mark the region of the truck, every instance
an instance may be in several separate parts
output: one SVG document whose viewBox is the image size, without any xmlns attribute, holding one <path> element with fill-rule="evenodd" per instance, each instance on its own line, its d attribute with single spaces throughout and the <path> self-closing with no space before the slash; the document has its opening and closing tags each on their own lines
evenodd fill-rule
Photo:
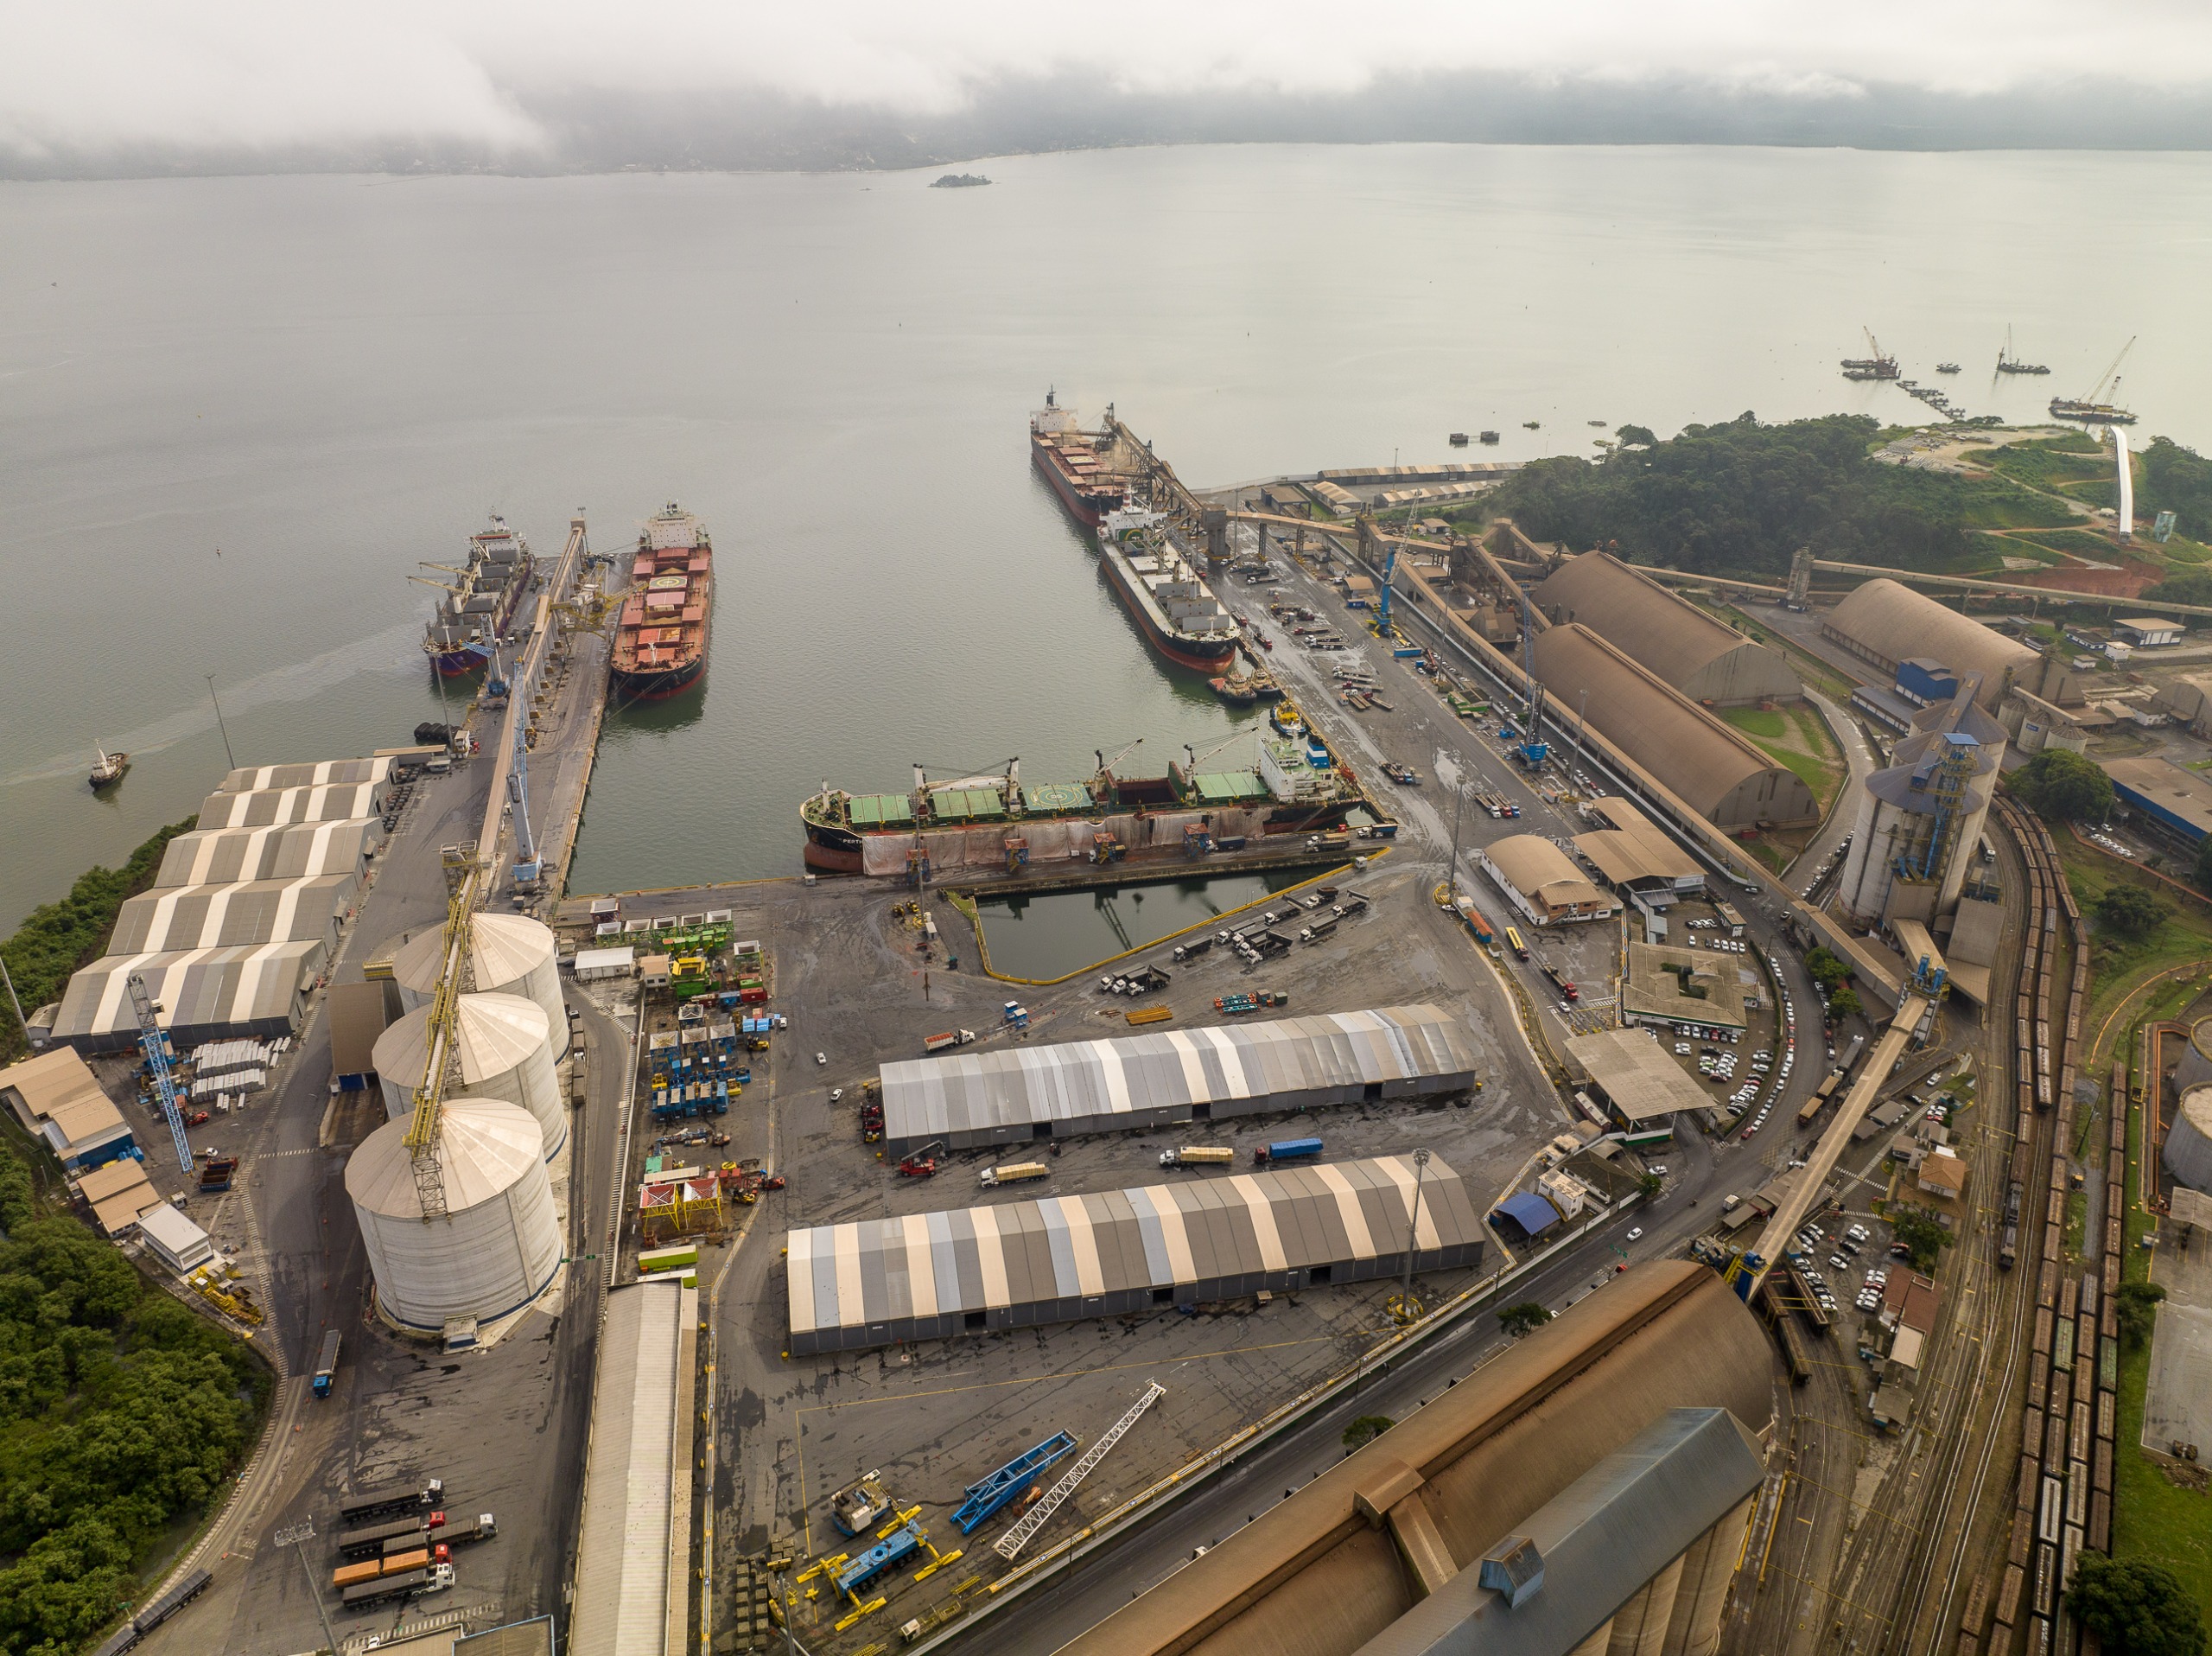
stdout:
<svg viewBox="0 0 2212 1656">
<path fill-rule="evenodd" d="M 348 1559 L 378 1557 L 395 1548 L 423 1544 L 423 1537 L 445 1525 L 446 1514 L 442 1511 L 385 1521 L 341 1533 L 337 1545 L 340 1557 Z"/>
<path fill-rule="evenodd" d="M 340 1506 L 338 1514 L 342 1525 L 356 1527 L 412 1513 L 426 1513 L 441 1507 L 444 1489 L 442 1480 L 432 1479 L 422 1484 L 389 1487 L 359 1495 Z"/>
<path fill-rule="evenodd" d="M 347 1611 L 359 1611 L 397 1599 L 448 1589 L 454 1585 L 454 1573 L 451 1564 L 440 1564 L 347 1587 L 341 1595 L 341 1607 Z"/>
<path fill-rule="evenodd" d="M 926 1035 L 924 1041 L 925 1054 L 936 1054 L 957 1047 L 970 1044 L 977 1038 L 972 1030 L 960 1029 Z"/>
<path fill-rule="evenodd" d="M 1302 942 L 1312 943 L 1327 937 L 1334 929 L 1338 922 L 1338 916 L 1332 914 L 1316 920 L 1314 924 L 1301 930 L 1300 939 Z"/>
<path fill-rule="evenodd" d="M 1158 1163 L 1164 1168 L 1204 1165 L 1227 1165 L 1233 1162 L 1234 1151 L 1227 1146 L 1184 1146 L 1160 1152 Z"/>
<path fill-rule="evenodd" d="M 1046 1177 L 1049 1170 L 1043 1163 L 1026 1162 L 1003 1165 L 982 1169 L 979 1176 L 979 1184 L 985 1188 L 992 1188 L 1005 1184 Z"/>
<path fill-rule="evenodd" d="M 435 1564 L 445 1564 L 449 1557 L 448 1545 L 442 1542 L 432 1547 L 421 1545 L 417 1545 L 368 1559 L 344 1564 L 333 1570 L 332 1586 L 340 1590 L 364 1582 L 429 1568 Z"/>
<path fill-rule="evenodd" d="M 1285 1161 L 1316 1156 L 1323 1153 L 1323 1141 L 1317 1137 L 1275 1142 L 1255 1148 L 1252 1155 L 1255 1164 L 1268 1165 Z"/>
<path fill-rule="evenodd" d="M 330 1329 L 324 1335 L 317 1364 L 312 1380 L 312 1388 L 315 1397 L 327 1398 L 331 1393 L 341 1345 L 340 1332 Z"/>
<path fill-rule="evenodd" d="M 494 1513 L 485 1513 L 444 1529 L 440 1535 L 447 1549 L 493 1538 L 498 1533 Z"/>
<path fill-rule="evenodd" d="M 1213 946 L 1214 939 L 1208 937 L 1201 937 L 1184 944 L 1179 945 L 1173 950 L 1173 958 L 1179 962 L 1203 954 Z"/>
<path fill-rule="evenodd" d="M 1566 978 L 1563 973 L 1555 966 L 1547 963 L 1541 966 L 1541 973 L 1554 986 L 1563 1000 L 1572 1003 L 1579 1001 L 1579 990 L 1574 983 Z"/>
</svg>

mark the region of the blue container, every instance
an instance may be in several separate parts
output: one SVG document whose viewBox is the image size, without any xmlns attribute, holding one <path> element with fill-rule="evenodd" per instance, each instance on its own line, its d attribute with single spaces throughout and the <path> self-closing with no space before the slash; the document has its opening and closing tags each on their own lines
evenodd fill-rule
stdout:
<svg viewBox="0 0 2212 1656">
<path fill-rule="evenodd" d="M 1282 1161 L 1319 1156 L 1323 1150 L 1323 1141 L 1316 1137 L 1299 1139 L 1273 1142 L 1265 1147 L 1267 1161 L 1271 1163 Z"/>
</svg>

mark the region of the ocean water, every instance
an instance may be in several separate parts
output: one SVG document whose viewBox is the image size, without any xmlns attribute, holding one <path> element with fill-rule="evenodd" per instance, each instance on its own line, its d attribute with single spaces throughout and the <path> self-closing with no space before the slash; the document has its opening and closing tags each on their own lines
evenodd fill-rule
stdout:
<svg viewBox="0 0 2212 1656">
<path fill-rule="evenodd" d="M 1012 977 L 1050 983 L 1090 965 L 1143 947 L 1312 877 L 1311 870 L 1276 870 L 1270 873 L 1222 876 L 979 901 L 977 910 L 995 971 Z"/>
<path fill-rule="evenodd" d="M 1132 739 L 1149 769 L 1235 727 L 1198 681 L 1150 656 L 1027 457 L 1026 415 L 1050 386 L 1081 411 L 1117 410 L 1198 486 L 1331 466 L 1447 457 L 1447 431 L 1498 427 L 1504 456 L 1592 452 L 1592 426 L 1866 411 L 1904 423 L 1923 411 L 1898 391 L 1839 379 L 1866 324 L 1922 378 L 1945 356 L 1968 365 L 1951 390 L 1968 410 L 2031 418 L 2051 394 L 2085 392 L 2132 335 L 2123 392 L 2151 434 L 2212 442 L 2198 280 L 2212 219 L 2212 157 L 2181 155 L 1910 155 L 1751 150 L 1251 147 L 1122 150 L 988 162 L 989 189 L 930 191 L 928 175 L 620 175 L 568 179 L 293 177 L 0 186 L 0 927 L 200 802 L 226 765 L 209 674 L 239 763 L 344 756 L 402 741 L 440 705 L 416 645 L 431 594 L 408 581 L 499 510 L 550 555 L 580 506 L 600 546 L 620 545 L 667 499 L 700 513 L 715 535 L 720 583 L 710 672 L 691 696 L 609 719 L 574 876 L 577 890 L 770 876 L 798 867 L 798 803 L 825 780 L 864 790 L 906 787 L 912 765 L 1074 778 Z M 137 755 L 117 794 L 97 801 L 82 778 L 97 741 Z M 2050 379 L 1998 384 L 1990 372 L 2006 325 Z"/>
</svg>

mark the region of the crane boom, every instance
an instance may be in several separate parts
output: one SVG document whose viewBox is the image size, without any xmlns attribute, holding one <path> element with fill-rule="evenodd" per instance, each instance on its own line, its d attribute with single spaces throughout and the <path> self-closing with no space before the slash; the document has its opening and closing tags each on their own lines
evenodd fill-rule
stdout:
<svg viewBox="0 0 2212 1656">
<path fill-rule="evenodd" d="M 139 1034 L 139 1041 L 162 1114 L 172 1133 L 181 1170 L 190 1172 L 195 1163 L 188 1142 L 174 1080 L 168 1036 L 157 1022 L 158 1007 L 153 1003 L 142 975 L 132 971 L 126 981 Z"/>
<path fill-rule="evenodd" d="M 425 1222 L 447 1216 L 438 1123 L 447 1087 L 459 1081 L 457 1006 L 470 976 L 471 920 L 486 869 L 474 844 L 445 846 L 442 856 L 448 888 L 448 909 L 444 928 L 445 954 L 429 1019 L 429 1053 L 423 1076 L 415 1092 L 412 1111 L 404 1141 L 409 1150 L 422 1213 Z"/>
<path fill-rule="evenodd" d="M 2093 388 L 2081 401 L 2089 404 L 2097 403 L 2116 374 L 2136 341 L 2135 337 L 2132 336 Z"/>
</svg>

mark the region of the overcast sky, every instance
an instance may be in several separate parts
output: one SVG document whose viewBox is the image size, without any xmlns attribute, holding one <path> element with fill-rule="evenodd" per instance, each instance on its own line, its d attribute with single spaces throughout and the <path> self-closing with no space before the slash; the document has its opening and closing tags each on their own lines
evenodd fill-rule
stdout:
<svg viewBox="0 0 2212 1656">
<path fill-rule="evenodd" d="M 360 165 L 492 166 L 533 172 L 622 164 L 881 164 L 1004 148 L 1202 137 L 1708 138 L 1920 146 L 2023 142 L 2199 145 L 2212 83 L 2212 8 L 2197 0 L 1381 0 L 1360 6 L 1301 0 L 1123 0 L 1104 6 L 1012 0 L 840 0 L 837 4 L 700 0 L 13 0 L 0 6 L 0 171 L 28 175 Z"/>
</svg>

